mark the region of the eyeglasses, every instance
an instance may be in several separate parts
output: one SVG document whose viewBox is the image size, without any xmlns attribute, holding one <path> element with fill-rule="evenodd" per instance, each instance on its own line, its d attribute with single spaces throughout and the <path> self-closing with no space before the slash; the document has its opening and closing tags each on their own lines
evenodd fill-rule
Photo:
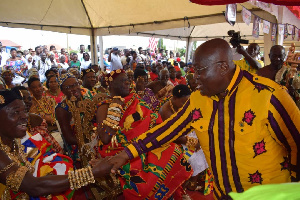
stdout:
<svg viewBox="0 0 300 200">
<path fill-rule="evenodd" d="M 69 90 L 79 86 L 80 84 L 77 82 L 72 85 L 66 86 L 64 88 L 67 90 Z"/>
<path fill-rule="evenodd" d="M 208 66 L 204 67 L 199 69 L 195 68 L 196 75 L 200 75 L 201 71 L 203 71 L 203 70 L 208 68 Z"/>
</svg>

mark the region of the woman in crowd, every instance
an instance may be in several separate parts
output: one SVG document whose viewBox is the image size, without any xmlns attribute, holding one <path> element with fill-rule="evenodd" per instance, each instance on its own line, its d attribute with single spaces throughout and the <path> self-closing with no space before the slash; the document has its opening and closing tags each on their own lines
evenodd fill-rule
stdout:
<svg viewBox="0 0 300 200">
<path fill-rule="evenodd" d="M 82 69 L 80 68 L 81 64 L 80 61 L 78 59 L 78 55 L 75 53 L 73 53 L 72 61 L 71 59 L 69 66 L 72 67 L 70 68 L 75 67 L 80 71 Z"/>
<path fill-rule="evenodd" d="M 90 67 L 91 66 L 91 62 L 89 53 L 85 52 L 83 54 L 83 60 L 81 62 L 81 69 L 86 69 Z"/>
<path fill-rule="evenodd" d="M 95 178 L 103 177 L 110 169 L 103 168 L 105 160 L 101 161 L 92 169 L 88 167 L 80 170 L 73 171 L 73 167 L 72 162 L 69 157 L 55 153 L 48 142 L 44 140 L 40 134 L 30 135 L 26 133 L 28 116 L 20 93 L 13 91 L 6 90 L 0 92 L 0 127 L 1 125 L 0 134 L 0 183 L 0 195 L 2 200 L 13 199 L 52 199 L 56 200 L 63 199 L 67 200 L 72 198 L 74 191 L 71 190 L 77 189 L 94 182 Z"/>
<path fill-rule="evenodd" d="M 97 112 L 98 133 L 103 144 L 100 147 L 100 153 L 102 157 L 112 156 L 123 150 L 128 144 L 142 133 L 152 127 L 161 122 L 160 116 L 152 112 L 146 104 L 140 98 L 136 93 L 130 93 L 130 84 L 128 78 L 123 70 L 114 70 L 105 78 L 109 85 L 110 94 L 110 98 L 100 103 Z M 167 198 L 173 195 L 179 195 L 179 188 L 182 183 L 190 177 L 192 171 L 184 157 L 182 151 L 176 144 L 172 143 L 155 151 L 145 154 L 138 158 L 128 163 L 120 169 L 119 178 L 125 199 L 151 199 L 155 197 L 162 197 Z"/>
<path fill-rule="evenodd" d="M 136 92 L 148 105 L 153 112 L 155 112 L 160 104 L 160 102 L 155 95 L 151 89 L 146 87 L 148 83 L 148 78 L 147 74 L 144 70 L 140 69 L 136 69 L 134 73 L 134 79 L 136 83 L 136 89 L 135 87 Z"/>
<path fill-rule="evenodd" d="M 6 66 L 8 67 L 12 67 L 17 74 L 21 74 L 21 70 L 25 64 L 21 58 L 19 57 L 17 57 L 17 50 L 14 48 L 13 48 L 10 50 L 11 58 L 9 58 L 6 62 Z"/>
<path fill-rule="evenodd" d="M 45 93 L 45 95 L 50 97 L 54 99 L 55 99 L 55 100 L 57 104 L 61 102 L 64 97 L 64 95 L 60 89 L 59 86 L 57 77 L 54 75 L 50 75 L 52 76 L 47 77 L 46 86 L 48 90 Z"/>
<path fill-rule="evenodd" d="M 12 83 L 14 75 L 12 71 L 10 70 L 4 70 L 1 75 L 5 83 L 5 88 L 7 89 L 15 87 L 16 86 Z"/>
<path fill-rule="evenodd" d="M 77 106 L 79 101 L 87 99 L 93 100 L 93 96 L 89 90 L 85 88 L 81 88 L 79 83 L 75 76 L 69 73 L 67 73 L 60 77 L 59 78 L 59 82 L 61 90 L 64 94 L 66 98 L 61 102 L 57 106 L 55 110 L 56 117 L 61 129 L 62 134 L 65 140 L 72 155 L 72 159 L 77 162 L 79 158 L 77 144 L 78 146 L 77 136 L 83 132 L 77 133 L 74 120 L 75 117 L 73 116 L 71 111 L 72 103 L 73 101 Z"/>
<path fill-rule="evenodd" d="M 34 113 L 40 116 L 44 119 L 45 119 L 48 125 L 48 129 L 50 132 L 57 129 L 55 121 L 56 121 L 55 116 L 55 109 L 56 103 L 54 99 L 46 96 L 44 96 L 44 90 L 42 85 L 39 79 L 35 78 L 31 78 L 28 82 L 28 86 L 29 90 L 31 93 L 33 98 L 32 105 L 30 109 L 30 113 Z"/>
<path fill-rule="evenodd" d="M 192 92 L 196 91 L 198 84 L 196 82 L 196 78 L 195 80 L 194 75 L 193 73 L 189 73 L 186 75 L 187 83 L 188 86 Z"/>
<path fill-rule="evenodd" d="M 87 69 L 83 69 L 81 73 L 82 86 L 85 88 L 86 88 L 91 91 L 94 96 L 97 92 L 96 87 L 95 89 L 96 82 L 97 84 L 95 72 L 93 69 L 89 68 Z"/>
</svg>

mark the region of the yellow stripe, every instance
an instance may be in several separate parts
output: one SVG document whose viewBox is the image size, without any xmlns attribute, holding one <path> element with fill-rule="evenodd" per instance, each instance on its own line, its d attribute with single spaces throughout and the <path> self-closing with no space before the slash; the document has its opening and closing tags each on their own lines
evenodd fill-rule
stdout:
<svg viewBox="0 0 300 200">
<path fill-rule="evenodd" d="M 138 153 L 138 152 L 134 146 L 134 145 L 131 144 L 128 146 L 127 147 L 133 155 L 134 159 L 136 156 L 137 158 L 139 154 Z"/>
</svg>

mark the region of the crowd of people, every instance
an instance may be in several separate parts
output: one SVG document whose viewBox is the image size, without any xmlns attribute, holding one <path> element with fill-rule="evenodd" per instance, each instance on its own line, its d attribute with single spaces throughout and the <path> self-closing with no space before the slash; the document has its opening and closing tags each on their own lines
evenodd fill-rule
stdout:
<svg viewBox="0 0 300 200">
<path fill-rule="evenodd" d="M 126 199 L 188 199 L 187 190 L 197 191 L 207 195 L 212 193 L 216 199 L 229 199 L 232 192 L 242 193 L 254 186 L 276 183 L 286 183 L 300 180 L 300 143 L 299 124 L 300 116 L 299 105 L 300 76 L 297 66 L 285 61 L 285 49 L 279 45 L 273 46 L 270 51 L 271 64 L 266 66 L 260 61 L 256 59 L 260 49 L 258 44 L 252 42 L 246 50 L 241 46 L 237 46 L 237 52 L 243 55 L 243 60 L 234 61 L 230 46 L 224 39 L 212 39 L 200 45 L 195 52 L 193 63 L 186 63 L 182 61 L 179 54 L 162 50 L 153 51 L 140 47 L 137 52 L 130 49 L 119 50 L 116 46 L 108 52 L 107 61 L 111 63 L 108 68 L 102 69 L 96 64 L 91 63 L 89 54 L 81 44 L 79 54 L 73 53 L 69 54 L 63 48 L 59 54 L 54 47 L 37 46 L 34 51 L 24 51 L 23 55 L 15 49 L 11 49 L 11 55 L 6 61 L 1 74 L 0 89 L 0 165 L 1 199 L 31 198 L 42 199 L 81 199 L 116 198 L 122 195 Z M 14 82 L 17 76 L 25 79 L 18 83 Z"/>
</svg>

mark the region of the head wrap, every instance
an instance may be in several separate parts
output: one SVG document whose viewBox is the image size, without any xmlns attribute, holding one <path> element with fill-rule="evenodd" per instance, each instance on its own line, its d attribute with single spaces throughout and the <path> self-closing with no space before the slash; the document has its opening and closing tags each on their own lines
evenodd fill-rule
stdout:
<svg viewBox="0 0 300 200">
<path fill-rule="evenodd" d="M 68 72 L 73 74 L 74 71 L 77 71 L 78 73 L 78 69 L 73 67 L 72 67 L 68 69 Z"/>
<path fill-rule="evenodd" d="M 87 73 L 91 72 L 95 73 L 95 71 L 93 69 L 89 68 L 85 69 L 84 68 L 81 72 L 81 79 L 83 79 L 83 78 Z"/>
<path fill-rule="evenodd" d="M 107 74 L 105 78 L 106 85 L 109 85 L 109 82 L 113 81 L 113 80 L 119 76 L 121 74 L 126 72 L 122 69 L 116 69 L 118 70 L 114 70 Z"/>
<path fill-rule="evenodd" d="M 76 78 L 73 74 L 69 73 L 65 73 L 67 74 L 62 74 L 58 79 L 58 80 L 60 87 L 61 88 L 62 88 L 62 84 L 69 78 Z"/>
<path fill-rule="evenodd" d="M 22 100 L 22 95 L 20 91 L 10 90 L 3 90 L 1 91 L 0 92 L 0 109 L 1 109 L 9 104 L 15 100 L 18 99 Z"/>
</svg>

